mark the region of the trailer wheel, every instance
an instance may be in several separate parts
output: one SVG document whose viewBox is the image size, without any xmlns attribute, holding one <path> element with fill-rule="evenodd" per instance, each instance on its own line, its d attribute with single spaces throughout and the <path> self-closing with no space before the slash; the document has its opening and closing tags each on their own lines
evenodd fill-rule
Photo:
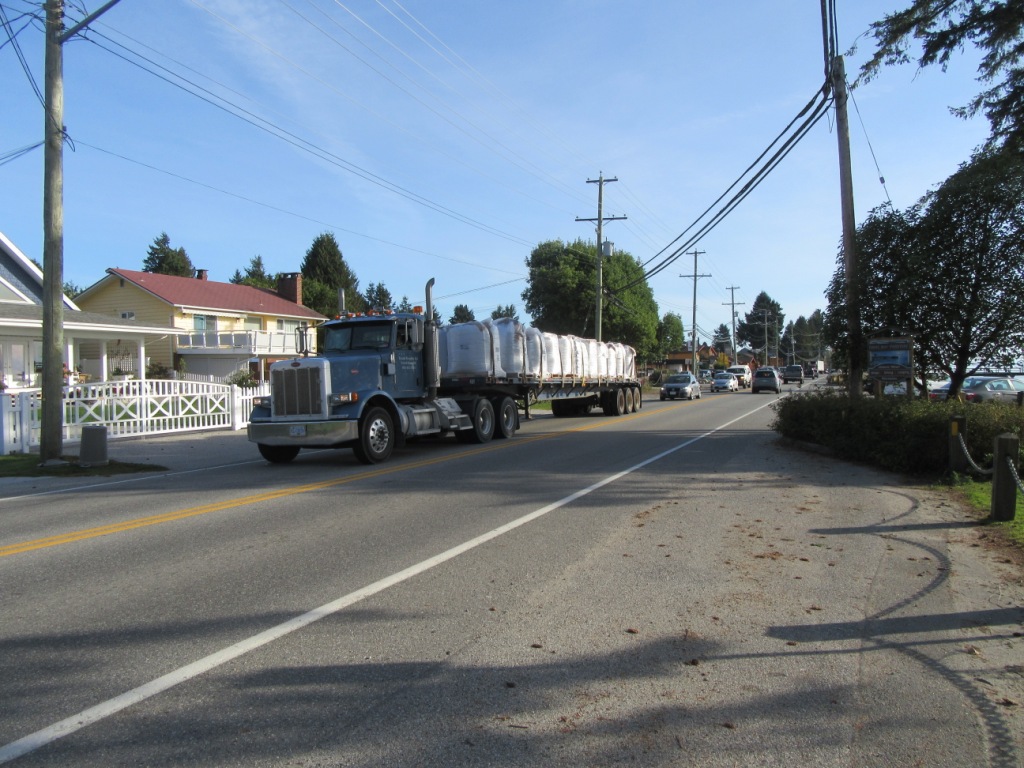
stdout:
<svg viewBox="0 0 1024 768">
<path fill-rule="evenodd" d="M 630 413 L 635 412 L 636 408 L 635 401 L 635 395 L 632 388 L 627 388 L 624 390 L 625 404 L 624 413 Z"/>
<path fill-rule="evenodd" d="M 278 446 L 259 444 L 257 445 L 259 452 L 263 458 L 272 463 L 287 463 L 291 461 L 298 455 L 300 448 L 295 446 Z"/>
<path fill-rule="evenodd" d="M 358 459 L 365 464 L 374 464 L 384 462 L 390 457 L 395 445 L 395 435 L 393 421 L 387 410 L 379 407 L 372 407 L 361 418 L 358 442 L 353 447 L 353 451 Z"/>
<path fill-rule="evenodd" d="M 638 411 L 642 409 L 642 402 L 643 396 L 642 389 L 638 387 L 634 387 L 634 399 L 635 407 L 634 411 Z M 699 399 L 699 393 L 698 396 Z"/>
<path fill-rule="evenodd" d="M 565 406 L 569 405 L 565 402 L 560 400 L 551 400 L 551 406 L 552 416 L 557 418 L 562 417 L 570 416 L 569 409 Z"/>
<path fill-rule="evenodd" d="M 481 444 L 487 442 L 496 436 L 495 414 L 493 405 L 486 397 L 480 397 L 473 402 L 472 425 L 470 429 L 455 431 L 455 436 L 458 442 L 470 444 Z"/>
<path fill-rule="evenodd" d="M 506 396 L 491 402 L 496 412 L 496 426 L 494 433 L 494 438 L 508 438 L 513 436 L 518 427 L 518 407 L 515 402 L 511 397 Z"/>
</svg>

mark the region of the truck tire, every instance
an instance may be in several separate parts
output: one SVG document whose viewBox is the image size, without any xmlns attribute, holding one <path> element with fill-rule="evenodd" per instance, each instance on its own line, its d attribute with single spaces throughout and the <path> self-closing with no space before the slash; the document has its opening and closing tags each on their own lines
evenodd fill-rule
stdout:
<svg viewBox="0 0 1024 768">
<path fill-rule="evenodd" d="M 258 444 L 257 447 L 262 457 L 269 462 L 274 463 L 287 463 L 291 461 L 298 455 L 300 448 L 295 446 L 275 446 L 262 444 Z"/>
<path fill-rule="evenodd" d="M 558 400 L 551 400 L 551 406 L 552 416 L 557 418 L 562 417 L 566 417 L 570 415 L 569 410 L 567 407 L 568 403 Z"/>
<path fill-rule="evenodd" d="M 625 402 L 625 406 L 624 413 L 630 413 L 635 412 L 636 408 L 635 401 L 635 395 L 632 388 L 627 388 L 624 390 Z"/>
<path fill-rule="evenodd" d="M 513 436 L 518 426 L 518 407 L 512 398 L 507 396 L 491 402 L 496 415 L 496 421 L 494 433 L 494 438 L 508 438 Z"/>
<path fill-rule="evenodd" d="M 396 439 L 392 417 L 383 407 L 371 407 L 363 416 L 360 422 L 359 439 L 353 447 L 353 451 L 360 462 L 367 464 L 376 464 L 386 461 L 390 456 L 394 448 Z"/>
<path fill-rule="evenodd" d="M 495 412 L 491 403 L 487 398 L 481 397 L 475 400 L 473 407 L 472 421 L 473 425 L 470 430 L 461 430 L 455 433 L 458 441 L 464 443 L 471 443 L 482 444 L 491 440 L 495 433 Z"/>
<path fill-rule="evenodd" d="M 626 396 L 622 388 L 607 393 L 603 400 L 603 409 L 605 414 L 609 416 L 622 416 L 626 411 Z"/>
<path fill-rule="evenodd" d="M 634 393 L 635 411 L 638 411 L 642 409 L 643 396 L 642 389 L 638 387 L 634 387 Z"/>
</svg>

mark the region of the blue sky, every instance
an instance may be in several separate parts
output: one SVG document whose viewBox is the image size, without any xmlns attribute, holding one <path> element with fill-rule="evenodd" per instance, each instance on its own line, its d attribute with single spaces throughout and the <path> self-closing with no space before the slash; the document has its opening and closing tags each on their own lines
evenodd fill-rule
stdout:
<svg viewBox="0 0 1024 768">
<path fill-rule="evenodd" d="M 594 224 L 575 221 L 596 216 L 598 174 L 619 179 L 604 186 L 604 213 L 628 218 L 605 224 L 604 235 L 644 262 L 667 246 L 716 200 L 811 98 L 825 79 L 818 0 L 631 0 L 122 0 L 94 24 L 95 35 L 65 45 L 65 122 L 71 142 L 65 153 L 65 279 L 86 288 L 110 267 L 140 269 L 148 247 L 162 231 L 214 280 L 226 281 L 258 254 L 270 272 L 295 271 L 316 235 L 332 230 L 362 287 L 382 281 L 394 296 L 419 301 L 428 277 L 443 317 L 464 302 L 482 318 L 498 305 L 515 304 L 524 318 L 525 260 L 537 242 L 596 238 Z M 823 308 L 841 234 L 836 134 L 831 113 L 736 210 L 700 241 L 697 323 L 701 338 L 729 319 L 730 285 L 742 314 L 762 290 L 780 303 L 788 321 Z M 893 68 L 854 92 L 850 114 L 857 221 L 888 199 L 903 209 L 950 175 L 988 135 L 984 120 L 965 121 L 948 114 L 977 91 L 973 54 L 955 59 L 948 71 Z M 42 149 L 0 165 L 0 229 L 30 256 L 42 260 Z M 0 49 L 4 118 L 0 125 L 0 156 L 41 141 L 44 113 L 9 42 Z M 851 81 L 872 49 L 867 26 L 910 0 L 837 0 L 840 45 Z M 660 313 L 677 312 L 689 333 L 693 302 L 693 256 L 685 255 L 650 280 Z M 40 12 L 40 1 L 0 0 L 36 82 L 43 87 L 43 32 L 22 14 Z M 189 79 L 202 98 L 170 84 L 168 71 Z"/>
</svg>

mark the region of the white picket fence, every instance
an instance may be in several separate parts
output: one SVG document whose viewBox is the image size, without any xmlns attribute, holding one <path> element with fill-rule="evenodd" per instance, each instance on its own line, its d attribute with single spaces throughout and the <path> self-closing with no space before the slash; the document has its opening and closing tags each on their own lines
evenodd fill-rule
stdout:
<svg viewBox="0 0 1024 768">
<path fill-rule="evenodd" d="M 247 426 L 254 396 L 269 395 L 269 384 L 243 389 L 232 385 L 172 380 L 109 381 L 65 387 L 63 439 L 70 442 L 80 442 L 83 426 L 106 426 L 108 439 L 215 429 L 241 430 Z M 40 442 L 41 392 L 36 389 L 0 394 L 0 455 L 31 452 Z"/>
</svg>

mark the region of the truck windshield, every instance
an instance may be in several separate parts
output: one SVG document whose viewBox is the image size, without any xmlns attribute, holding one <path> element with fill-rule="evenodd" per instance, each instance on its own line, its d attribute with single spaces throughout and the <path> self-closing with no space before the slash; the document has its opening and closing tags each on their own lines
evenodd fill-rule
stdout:
<svg viewBox="0 0 1024 768">
<path fill-rule="evenodd" d="M 320 348 L 325 355 L 359 349 L 380 349 L 390 347 L 392 323 L 354 324 L 326 327 Z"/>
</svg>

